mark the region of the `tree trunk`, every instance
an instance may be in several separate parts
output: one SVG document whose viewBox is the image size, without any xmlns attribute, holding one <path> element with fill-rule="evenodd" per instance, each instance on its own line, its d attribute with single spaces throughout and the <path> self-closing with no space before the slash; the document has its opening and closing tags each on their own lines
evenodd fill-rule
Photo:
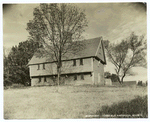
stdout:
<svg viewBox="0 0 150 122">
<path fill-rule="evenodd" d="M 58 86 L 57 93 L 59 88 L 60 83 L 60 79 L 61 71 L 61 61 L 62 60 L 58 61 L 57 70 L 57 77 L 58 75 L 57 84 Z"/>
<path fill-rule="evenodd" d="M 59 88 L 60 80 L 60 68 L 58 66 L 57 71 L 58 76 L 57 83 L 57 84 Z"/>
<path fill-rule="evenodd" d="M 123 80 L 125 76 L 125 73 L 122 77 L 120 82 L 122 83 L 120 84 L 123 84 Z"/>
<path fill-rule="evenodd" d="M 58 75 L 57 80 L 57 88 L 56 92 L 58 92 L 59 88 L 60 80 L 60 69 L 57 65 L 57 77 Z"/>
<path fill-rule="evenodd" d="M 119 76 L 117 75 L 118 76 L 118 80 L 121 85 L 121 81 Z"/>
<path fill-rule="evenodd" d="M 118 80 L 121 85 L 121 82 L 120 77 L 118 72 L 117 71 Z"/>
</svg>

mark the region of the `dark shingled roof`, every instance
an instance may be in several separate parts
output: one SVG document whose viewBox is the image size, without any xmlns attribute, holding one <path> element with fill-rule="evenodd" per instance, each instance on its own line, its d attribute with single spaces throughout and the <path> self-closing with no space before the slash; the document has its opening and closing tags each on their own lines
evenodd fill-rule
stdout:
<svg viewBox="0 0 150 122">
<path fill-rule="evenodd" d="M 82 41 L 85 46 L 83 50 L 79 51 L 76 55 L 71 54 L 73 55 L 69 54 L 67 57 L 67 58 L 62 57 L 62 60 L 79 59 L 78 58 L 94 57 L 98 58 L 100 60 L 105 64 L 106 62 L 105 57 L 104 50 L 102 42 L 102 37 L 98 37 L 98 38 L 89 39 L 85 40 Z M 46 60 L 49 58 L 45 57 L 40 57 L 40 58 L 34 55 L 30 61 L 29 61 L 28 65 L 35 64 L 50 62 L 53 62 L 53 60 Z M 101 56 L 100 56 L 96 54 L 99 46 L 103 47 L 102 48 Z"/>
</svg>

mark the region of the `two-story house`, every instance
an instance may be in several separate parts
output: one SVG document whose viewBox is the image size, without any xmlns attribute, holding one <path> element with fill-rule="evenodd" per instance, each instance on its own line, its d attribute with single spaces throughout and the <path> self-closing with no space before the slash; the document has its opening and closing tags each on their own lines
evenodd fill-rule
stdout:
<svg viewBox="0 0 150 122">
<path fill-rule="evenodd" d="M 104 85 L 104 66 L 106 63 L 105 54 L 104 52 L 103 41 L 102 37 L 97 37 L 99 38 L 95 38 L 81 41 L 85 44 L 85 45 L 84 49 L 78 52 L 78 54 L 74 56 L 70 56 L 70 57 L 64 60 L 62 60 L 61 81 L 62 82 L 66 84 L 72 84 L 76 85 L 85 84 L 95 84 Z M 39 58 L 40 57 L 33 56 L 31 60 L 29 61 L 28 65 L 30 70 L 31 86 L 44 85 L 53 85 L 56 81 L 57 83 L 57 69 L 56 62 L 52 61 L 46 61 L 47 57 L 43 57 Z"/>
</svg>

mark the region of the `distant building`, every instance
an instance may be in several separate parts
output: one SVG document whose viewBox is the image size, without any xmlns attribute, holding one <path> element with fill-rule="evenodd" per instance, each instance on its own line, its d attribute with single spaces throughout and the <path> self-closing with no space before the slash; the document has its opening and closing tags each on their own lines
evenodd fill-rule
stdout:
<svg viewBox="0 0 150 122">
<path fill-rule="evenodd" d="M 104 50 L 102 37 L 99 37 L 97 38 L 85 40 L 82 41 L 85 45 L 84 49 L 78 52 L 78 54 L 74 55 L 69 55 L 68 58 L 62 58 L 62 62 L 61 81 L 62 82 L 65 84 L 79 85 L 84 84 L 95 84 L 104 85 L 104 66 L 106 63 L 105 55 Z M 47 57 L 45 57 L 39 58 L 34 55 L 28 64 L 30 70 L 31 86 L 44 85 L 52 85 L 56 83 L 57 81 L 57 67 L 55 63 L 55 61 L 49 60 L 47 60 Z"/>
</svg>

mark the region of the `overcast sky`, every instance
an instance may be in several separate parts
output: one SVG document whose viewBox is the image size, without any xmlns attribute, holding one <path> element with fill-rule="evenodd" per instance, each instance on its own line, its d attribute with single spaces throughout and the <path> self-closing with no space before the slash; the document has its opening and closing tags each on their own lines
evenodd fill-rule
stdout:
<svg viewBox="0 0 150 122">
<path fill-rule="evenodd" d="M 88 27 L 83 35 L 84 35 L 85 39 L 89 38 L 93 38 L 102 36 L 104 40 L 114 41 L 118 41 L 127 37 L 131 34 L 130 33 L 134 31 L 137 34 L 143 35 L 147 36 L 146 7 L 142 4 L 136 3 L 85 3 L 87 4 L 83 3 L 81 4 L 76 4 L 83 9 L 85 9 L 85 12 L 87 16 L 88 22 Z M 19 42 L 27 40 L 27 39 L 29 35 L 26 29 L 28 21 L 33 19 L 33 9 L 39 4 L 10 4 L 8 5 L 3 7 L 3 44 L 7 49 L 7 47 L 11 47 L 19 44 Z"/>
</svg>

